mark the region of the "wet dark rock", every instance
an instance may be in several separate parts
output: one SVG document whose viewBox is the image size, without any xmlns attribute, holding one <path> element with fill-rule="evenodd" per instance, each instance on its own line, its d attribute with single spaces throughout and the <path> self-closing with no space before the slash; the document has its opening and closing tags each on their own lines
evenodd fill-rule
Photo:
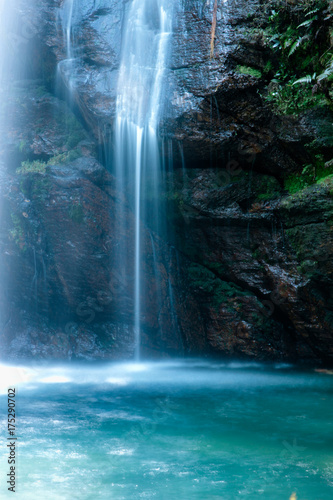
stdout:
<svg viewBox="0 0 333 500">
<path fill-rule="evenodd" d="M 252 34 L 249 25 L 262 8 L 257 0 L 246 2 L 226 2 L 218 9 L 213 58 L 210 53 L 211 34 L 213 14 L 212 3 L 208 4 L 188 0 L 175 8 L 172 54 L 165 76 L 165 88 L 166 100 L 164 118 L 160 126 L 161 138 L 173 141 L 173 161 L 178 164 L 185 160 L 187 167 L 224 165 L 230 155 L 245 166 L 251 165 L 255 156 L 256 169 L 279 175 L 289 170 L 295 170 L 298 163 L 308 160 L 304 147 L 306 133 L 300 124 L 291 119 L 284 119 L 274 116 L 269 108 L 265 105 L 260 93 L 263 89 L 262 79 L 239 72 L 238 67 L 243 65 L 262 70 L 271 55 L 259 35 Z M 58 9 L 53 9 L 55 23 L 46 40 L 58 60 L 63 83 L 74 88 L 75 102 L 98 142 L 110 141 L 112 146 L 112 126 L 115 113 L 117 77 L 120 58 L 120 43 L 124 15 L 128 6 L 126 2 L 111 2 L 106 9 L 96 9 L 93 0 L 86 0 L 73 17 L 74 45 L 77 57 L 73 65 L 64 60 L 66 53 Z"/>
<path fill-rule="evenodd" d="M 189 274 L 196 292 L 204 295 L 205 320 L 211 345 L 223 352 L 245 352 L 258 358 L 315 359 L 330 363 L 333 351 L 332 322 L 333 305 L 331 297 L 332 283 L 332 179 L 328 178 L 313 186 L 292 195 L 284 195 L 279 184 L 274 177 L 238 171 L 234 177 L 213 169 L 192 171 L 176 195 L 170 224 L 179 228 L 176 237 L 176 246 L 198 264 Z M 247 331 L 250 342 L 240 346 L 237 341 L 239 332 Z"/>
<path fill-rule="evenodd" d="M 275 116 L 261 97 L 265 82 L 261 78 L 241 73 L 238 68 L 244 66 L 263 71 L 267 62 L 272 56 L 260 34 L 253 31 L 265 13 L 265 7 L 257 0 L 242 2 L 223 2 L 218 8 L 213 58 L 210 53 L 213 4 L 188 0 L 175 4 L 175 9 L 171 56 L 165 76 L 165 89 L 166 101 L 164 117 L 160 127 L 161 138 L 172 141 L 174 162 L 179 165 L 184 159 L 188 168 L 217 165 L 222 167 L 231 156 L 246 167 L 251 165 L 255 159 L 256 170 L 279 175 L 297 168 L 298 164 L 310 160 L 303 145 L 313 140 L 317 124 L 311 125 L 293 118 Z M 38 13 L 34 36 L 48 51 L 46 60 L 53 61 L 53 73 L 63 85 L 74 89 L 74 102 L 98 142 L 110 141 L 112 147 L 112 126 L 115 113 L 117 77 L 120 62 L 121 40 L 124 16 L 129 3 L 124 1 L 110 1 L 106 7 L 97 8 L 92 0 L 80 1 L 80 9 L 74 9 L 72 30 L 75 61 L 66 62 L 66 51 L 61 20 L 61 2 L 51 2 L 47 0 L 35 0 L 30 6 L 20 5 L 21 14 L 31 15 L 32 11 Z"/>
<path fill-rule="evenodd" d="M 26 173 L 13 177 L 7 175 L 1 189 L 3 230 L 1 237 L 1 254 L 4 286 L 1 299 L 1 309 L 4 313 L 3 336 L 3 356 L 37 356 L 41 357 L 126 358 L 133 354 L 133 286 L 134 268 L 127 269 L 126 276 L 120 276 L 113 263 L 116 247 L 128 238 L 129 253 L 133 251 L 130 245 L 134 228 L 134 219 L 128 207 L 123 211 L 129 226 L 126 233 L 115 232 L 114 215 L 117 204 L 122 202 L 114 191 L 114 178 L 93 158 L 81 157 L 68 164 L 49 166 L 45 173 Z M 178 354 L 184 351 L 184 338 L 193 338 L 188 350 L 195 353 L 202 344 L 204 337 L 199 319 L 195 334 L 191 334 L 198 307 L 193 295 L 182 292 L 188 289 L 187 278 L 178 266 L 176 252 L 147 230 L 143 232 L 144 255 L 142 284 L 146 299 L 142 314 L 143 336 L 143 352 L 156 355 L 161 351 L 167 354 Z M 157 277 L 153 258 L 152 237 L 154 240 L 155 250 L 160 257 Z M 129 254 L 129 261 L 134 263 L 134 256 Z"/>
<path fill-rule="evenodd" d="M 149 357 L 181 354 L 250 357 L 262 360 L 299 360 L 333 364 L 332 189 L 330 179 L 291 196 L 284 191 L 283 178 L 288 174 L 302 171 L 302 165 L 312 162 L 304 145 L 314 141 L 321 147 L 326 161 L 332 158 L 332 114 L 326 109 L 311 110 L 298 117 L 276 115 L 262 97 L 266 81 L 265 66 L 272 57 L 261 36 L 252 32 L 266 9 L 259 0 L 222 2 L 218 10 L 213 58 L 210 53 L 213 2 L 185 0 L 175 16 L 172 56 L 169 61 L 165 86 L 166 102 L 160 133 L 166 156 L 172 151 L 175 171 L 164 194 L 168 221 L 175 233 L 167 242 L 146 227 L 143 236 L 145 260 L 143 267 L 146 306 L 142 312 L 142 352 Z M 21 18 L 37 19 L 24 43 L 12 46 L 11 58 L 19 51 L 28 59 L 23 74 L 14 74 L 15 85 L 23 87 L 17 102 L 2 103 L 1 112 L 10 118 L 1 134 L 3 159 L 1 190 L 3 228 L 0 235 L 1 269 L 8 287 L 1 291 L 2 357 L 109 359 L 127 358 L 133 355 L 134 345 L 132 284 L 134 271 L 129 268 L 126 277 L 118 274 L 111 259 L 117 243 L 128 240 L 129 234 L 115 234 L 114 216 L 117 206 L 122 203 L 130 232 L 134 222 L 130 207 L 115 191 L 113 177 L 95 157 L 95 144 L 112 148 L 121 34 L 127 1 L 112 0 L 98 9 L 92 0 L 83 0 L 73 18 L 74 64 L 67 62 L 60 13 L 61 1 L 38 0 L 17 3 Z M 47 85 L 48 91 L 61 93 L 66 99 L 70 85 L 73 89 L 74 116 L 63 103 L 42 89 L 36 90 L 38 78 Z M 16 169 L 25 161 L 52 162 L 39 171 L 17 174 Z M 156 270 L 153 260 L 153 242 L 160 256 Z M 243 66 L 262 73 L 244 74 Z M 20 33 L 20 28 L 14 25 L 13 34 Z M 64 116 L 72 127 L 64 126 Z"/>
<path fill-rule="evenodd" d="M 25 160 L 38 160 L 46 162 L 59 156 L 59 161 L 62 162 L 61 155 L 72 154 L 74 150 L 83 155 L 93 155 L 96 148 L 95 144 L 89 137 L 82 125 L 65 103 L 48 93 L 41 81 L 35 80 L 24 80 L 16 83 L 10 94 L 6 93 L 6 99 L 2 102 L 0 111 L 1 121 L 1 142 L 9 168 L 13 172 L 21 166 L 21 162 Z"/>
<path fill-rule="evenodd" d="M 37 100 L 26 89 L 25 100 L 26 106 L 15 106 L 16 114 L 3 137 L 1 177 L 1 226 L 0 242 L 2 283 L 0 303 L 1 309 L 2 357 L 6 359 L 16 357 L 87 358 L 129 358 L 134 352 L 133 303 L 133 263 L 124 276 L 114 266 L 115 249 L 120 244 L 129 250 L 128 261 L 134 263 L 132 236 L 134 232 L 134 218 L 126 201 L 115 190 L 115 178 L 93 157 L 94 149 L 88 137 L 75 144 L 75 159 L 71 160 L 72 150 L 68 150 L 68 135 L 77 131 L 77 123 L 65 104 L 47 94 Z M 142 236 L 144 248 L 143 286 L 147 300 L 142 312 L 143 340 L 142 351 L 152 356 L 162 351 L 169 355 L 183 353 L 186 337 L 193 338 L 187 351 L 196 353 L 204 341 L 203 327 L 199 318 L 196 333 L 191 333 L 194 319 L 200 315 L 194 296 L 183 292 L 189 288 L 187 278 L 178 263 L 180 256 L 156 235 L 143 228 Z M 127 221 L 127 230 L 120 233 L 115 227 L 115 213 L 119 204 L 123 204 L 123 215 Z M 153 257 L 153 241 L 155 251 L 160 257 L 157 274 Z M 71 126 L 67 131 L 62 124 L 65 116 L 70 116 Z M 41 142 L 36 141 L 36 128 L 39 124 L 41 130 L 37 135 Z M 17 148 L 23 140 L 24 146 Z M 31 121 L 26 119 L 27 112 Z"/>
</svg>

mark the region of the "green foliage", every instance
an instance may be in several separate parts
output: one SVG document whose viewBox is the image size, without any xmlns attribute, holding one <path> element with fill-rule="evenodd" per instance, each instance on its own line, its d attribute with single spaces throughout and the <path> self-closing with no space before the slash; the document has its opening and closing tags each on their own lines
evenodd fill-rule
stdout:
<svg viewBox="0 0 333 500">
<path fill-rule="evenodd" d="M 285 185 L 285 189 L 291 194 L 293 194 L 309 186 L 310 185 L 307 179 L 300 174 L 291 174 L 286 177 L 284 185 Z"/>
<path fill-rule="evenodd" d="M 310 75 L 306 75 L 306 76 L 299 79 L 294 82 L 293 85 L 301 83 L 312 83 L 316 78 L 316 74 L 315 72 L 312 76 Z"/>
<path fill-rule="evenodd" d="M 51 166 L 64 164 L 69 163 L 80 157 L 80 153 L 76 149 L 68 152 L 65 152 L 58 155 L 52 157 L 46 162 L 39 160 L 30 161 L 28 160 L 21 162 L 21 168 L 17 169 L 17 173 L 25 175 L 28 174 L 40 174 L 44 175 L 47 171 L 47 167 Z"/>
<path fill-rule="evenodd" d="M 281 194 L 281 187 L 278 181 L 272 176 L 261 175 L 258 181 L 258 187 L 256 187 L 257 196 L 257 200 L 262 201 L 271 200 L 280 196 Z"/>
<path fill-rule="evenodd" d="M 287 83 L 282 84 L 276 80 L 272 83 L 276 83 L 275 87 L 265 96 L 265 100 L 271 103 L 275 109 L 276 112 L 282 114 L 297 114 L 310 108 L 316 105 L 324 105 L 326 102 L 321 94 L 317 95 L 313 95 L 311 87 L 304 88 L 299 86 L 294 87 L 294 76 Z"/>
<path fill-rule="evenodd" d="M 333 79 L 333 56 L 332 56 L 330 61 L 327 64 L 326 68 L 317 78 L 318 82 L 320 82 L 323 80 L 328 80 L 330 83 Z"/>
<path fill-rule="evenodd" d="M 273 80 L 277 88 L 267 94 L 266 99 L 273 104 L 277 111 L 283 114 L 298 113 L 314 106 L 327 104 L 332 105 L 331 89 L 333 78 L 333 10 L 330 2 L 326 0 L 305 0 L 292 7 L 291 3 L 275 0 L 275 7 L 271 12 L 269 19 L 269 25 L 265 31 L 266 40 L 276 54 L 279 66 Z"/>
<path fill-rule="evenodd" d="M 76 147 L 79 142 L 85 138 L 85 133 L 83 128 L 81 124 L 77 119 L 74 114 L 67 112 L 69 113 L 63 113 L 59 114 L 58 119 L 60 123 L 64 128 L 67 132 L 68 136 L 66 144 L 67 149 L 72 149 Z"/>
<path fill-rule="evenodd" d="M 252 76 L 256 78 L 261 78 L 262 76 L 262 75 L 261 71 L 251 67 L 238 65 L 237 68 L 236 68 L 239 73 Z"/>
<path fill-rule="evenodd" d="M 11 214 L 12 224 L 13 222 L 13 228 L 9 231 L 9 235 L 10 237 L 15 243 L 23 252 L 26 251 L 27 246 L 26 243 L 25 232 L 22 223 L 21 219 L 15 214 Z"/>
<path fill-rule="evenodd" d="M 189 266 L 189 276 L 191 280 L 191 287 L 196 291 L 200 290 L 206 294 L 212 297 L 212 302 L 216 308 L 218 307 L 223 303 L 232 298 L 250 295 L 250 293 L 244 290 L 233 283 L 221 280 L 211 271 L 205 267 L 195 263 L 194 263 Z"/>
<path fill-rule="evenodd" d="M 70 150 L 72 151 L 62 153 L 53 157 L 48 160 L 47 165 L 47 166 L 51 166 L 69 163 L 80 157 L 80 153 L 76 150 Z"/>
<path fill-rule="evenodd" d="M 267 74 L 271 73 L 274 69 L 274 65 L 273 65 L 272 61 L 269 60 L 266 64 L 263 70 L 263 74 L 267 75 Z"/>
<path fill-rule="evenodd" d="M 21 166 L 17 171 L 18 174 L 30 174 L 32 173 L 45 174 L 47 165 L 46 163 L 39 160 L 32 161 L 26 160 L 28 161 L 22 161 Z"/>
<path fill-rule="evenodd" d="M 277 191 L 273 191 L 275 192 L 260 193 L 257 197 L 258 200 L 265 201 L 271 200 L 280 196 L 280 193 Z"/>
<path fill-rule="evenodd" d="M 309 35 L 305 35 L 298 38 L 292 45 L 288 54 L 288 58 L 289 57 L 295 53 L 297 49 L 298 49 L 310 39 Z"/>
<path fill-rule="evenodd" d="M 21 153 L 25 151 L 23 150 L 25 150 L 27 145 L 27 141 L 22 139 L 21 139 L 19 144 L 18 147 L 18 148 Z"/>
<path fill-rule="evenodd" d="M 333 161 L 327 162 L 325 164 L 324 158 L 320 153 L 314 156 L 313 163 L 304 166 L 302 172 L 289 175 L 286 178 L 284 184 L 285 189 L 291 194 L 293 194 L 312 185 L 316 183 L 321 183 L 325 179 L 333 174 Z"/>
<path fill-rule="evenodd" d="M 80 202 L 75 202 L 77 203 L 73 203 L 69 209 L 69 216 L 74 222 L 78 223 L 82 223 L 84 219 L 84 213 L 83 208 Z"/>
</svg>

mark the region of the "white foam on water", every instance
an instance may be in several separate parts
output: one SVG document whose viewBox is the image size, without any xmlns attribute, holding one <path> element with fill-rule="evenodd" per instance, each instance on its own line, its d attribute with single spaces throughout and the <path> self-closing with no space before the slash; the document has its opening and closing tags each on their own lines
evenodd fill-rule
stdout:
<svg viewBox="0 0 333 500">
<path fill-rule="evenodd" d="M 64 376 L 58 375 L 54 375 L 52 376 L 47 377 L 40 379 L 41 384 L 42 383 L 49 384 L 68 383 L 72 382 L 71 378 Z"/>
<path fill-rule="evenodd" d="M 4 365 L 0 365 L 0 394 L 6 394 L 9 388 L 17 387 L 30 381 L 34 378 L 36 374 L 35 371 L 27 367 L 19 366 Z"/>
<path fill-rule="evenodd" d="M 117 449 L 109 451 L 107 454 L 111 455 L 120 456 L 132 456 L 135 450 L 133 449 L 129 449 L 124 448 L 120 449 Z"/>
<path fill-rule="evenodd" d="M 110 377 L 106 379 L 106 383 L 118 386 L 125 386 L 129 384 L 130 380 L 125 378 L 122 378 Z"/>
</svg>

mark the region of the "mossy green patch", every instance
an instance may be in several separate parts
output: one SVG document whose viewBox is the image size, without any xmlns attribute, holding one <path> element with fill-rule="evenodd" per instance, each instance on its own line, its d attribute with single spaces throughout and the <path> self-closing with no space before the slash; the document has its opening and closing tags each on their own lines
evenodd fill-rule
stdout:
<svg viewBox="0 0 333 500">
<path fill-rule="evenodd" d="M 284 185 L 285 189 L 291 194 L 294 194 L 312 185 L 317 184 L 323 183 L 324 180 L 332 177 L 333 173 L 333 161 L 325 162 L 323 157 L 320 153 L 314 156 L 314 160 L 312 164 L 304 165 L 303 168 L 302 173 L 296 173 L 290 174 L 285 178 Z"/>
<path fill-rule="evenodd" d="M 47 166 L 51 166 L 65 164 L 69 163 L 73 161 L 81 156 L 78 150 L 74 149 L 75 150 L 68 151 L 52 157 L 48 160 L 47 165 Z"/>
<path fill-rule="evenodd" d="M 47 163 L 39 160 L 31 161 L 27 160 L 22 162 L 20 168 L 16 170 L 18 174 L 34 174 L 36 173 L 41 174 L 45 174 L 47 165 Z"/>
<path fill-rule="evenodd" d="M 30 161 L 28 160 L 21 162 L 21 168 L 17 169 L 17 173 L 23 175 L 32 174 L 36 174 L 36 173 L 44 175 L 47 171 L 47 167 L 57 165 L 66 164 L 71 162 L 80 157 L 81 155 L 77 149 L 65 152 L 52 157 L 46 162 L 39 160 Z"/>
<path fill-rule="evenodd" d="M 57 116 L 57 120 L 67 133 L 67 140 L 66 145 L 67 149 L 73 149 L 82 140 L 86 137 L 83 127 L 74 114 L 70 111 L 64 112 L 64 110 L 60 110 L 61 111 Z"/>
<path fill-rule="evenodd" d="M 265 65 L 263 70 L 263 74 L 266 75 L 270 73 L 274 70 L 274 66 L 272 62 L 272 61 L 269 60 Z"/>
<path fill-rule="evenodd" d="M 318 224 L 310 224 L 303 226 L 290 228 L 285 231 L 289 242 L 294 250 L 299 264 L 299 270 L 303 273 L 306 268 L 309 272 L 312 271 L 318 261 L 322 261 L 327 250 L 323 245 L 323 241 L 325 241 L 325 237 L 328 229 L 325 223 Z"/>
<path fill-rule="evenodd" d="M 236 69 L 238 73 L 244 74 L 247 75 L 252 76 L 259 79 L 260 78 L 262 77 L 262 74 L 260 70 L 247 66 L 238 65 Z"/>
<path fill-rule="evenodd" d="M 189 267 L 188 271 L 190 279 L 190 286 L 196 290 L 200 290 L 208 295 L 212 296 L 212 302 L 216 308 L 217 307 L 226 302 L 228 299 L 238 297 L 251 295 L 251 293 L 244 290 L 238 286 L 231 282 L 224 281 L 219 278 L 211 271 L 205 267 L 197 263 L 193 263 Z"/>
<path fill-rule="evenodd" d="M 313 95 L 311 86 L 306 87 L 294 86 L 294 83 L 297 77 L 290 77 L 290 80 L 285 82 L 281 81 L 274 86 L 273 90 L 271 90 L 264 95 L 264 99 L 271 104 L 277 114 L 287 115 L 298 114 L 306 110 L 315 106 L 326 106 L 326 101 L 322 95 Z"/>
<path fill-rule="evenodd" d="M 27 148 L 28 144 L 26 140 L 22 139 L 21 139 L 17 147 L 20 153 L 24 153 Z"/>
<path fill-rule="evenodd" d="M 12 239 L 19 248 L 21 251 L 25 252 L 27 248 L 26 235 L 23 216 L 21 217 L 20 217 L 16 214 L 11 214 L 11 218 L 13 226 L 13 228 L 9 230 L 9 235 L 11 239 Z"/>
<path fill-rule="evenodd" d="M 76 202 L 71 205 L 69 209 L 69 216 L 74 222 L 79 224 L 83 222 L 84 218 L 84 211 L 82 206 L 80 202 Z"/>
<path fill-rule="evenodd" d="M 260 201 L 270 200 L 273 199 L 278 198 L 281 194 L 282 189 L 279 183 L 275 177 L 263 175 L 256 179 L 254 183 L 254 187 L 256 194 L 256 199 Z"/>
</svg>

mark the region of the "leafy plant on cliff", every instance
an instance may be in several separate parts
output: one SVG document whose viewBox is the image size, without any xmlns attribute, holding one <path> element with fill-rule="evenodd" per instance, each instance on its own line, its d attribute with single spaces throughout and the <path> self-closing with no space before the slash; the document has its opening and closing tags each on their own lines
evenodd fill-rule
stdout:
<svg viewBox="0 0 333 500">
<path fill-rule="evenodd" d="M 268 91 L 267 98 L 281 113 L 290 114 L 299 112 L 316 105 L 332 104 L 332 98 L 331 94 L 333 77 L 333 9 L 331 3 L 326 0 L 304 0 L 294 5 L 290 2 L 274 1 L 269 19 L 268 26 L 265 32 L 267 42 L 275 53 L 278 61 L 277 71 L 272 81 L 275 85 L 274 89 Z"/>
<path fill-rule="evenodd" d="M 250 295 L 251 294 L 231 282 L 224 281 L 219 278 L 210 270 L 199 264 L 194 263 L 189 266 L 189 276 L 191 280 L 191 287 L 197 291 L 199 290 L 208 295 L 212 296 L 212 302 L 216 308 L 218 307 L 223 303 L 232 298 Z"/>
<path fill-rule="evenodd" d="M 79 224 L 83 222 L 84 218 L 84 213 L 83 208 L 80 202 L 78 201 L 74 202 L 73 203 L 69 209 L 69 217 L 75 222 Z"/>
<path fill-rule="evenodd" d="M 17 168 L 17 173 L 22 174 L 28 174 L 32 173 L 45 174 L 47 165 L 46 163 L 39 160 L 32 161 L 26 160 L 28 161 L 23 161 L 20 168 L 18 170 Z"/>
<path fill-rule="evenodd" d="M 271 103 L 275 109 L 277 113 L 284 114 L 297 114 L 316 105 L 321 105 L 326 104 L 321 95 L 313 95 L 311 88 L 303 88 L 299 86 L 297 87 L 294 86 L 295 77 L 291 77 L 290 80 L 283 83 L 276 79 L 271 82 L 275 84 L 265 97 L 266 101 Z"/>
<path fill-rule="evenodd" d="M 52 157 L 46 162 L 39 160 L 30 161 L 28 160 L 21 162 L 21 168 L 17 169 L 17 173 L 25 175 L 28 174 L 40 174 L 44 175 L 46 173 L 47 167 L 51 166 L 64 164 L 69 163 L 80 157 L 80 152 L 76 149 L 70 151 L 58 154 Z"/>
<path fill-rule="evenodd" d="M 323 155 L 319 154 L 314 155 L 313 163 L 304 165 L 301 173 L 296 173 L 288 175 L 285 179 L 284 186 L 287 191 L 291 194 L 293 194 L 314 184 L 320 182 L 333 174 L 333 161 L 325 162 Z"/>
<path fill-rule="evenodd" d="M 22 139 L 21 139 L 17 147 L 18 147 L 18 149 L 20 153 L 24 153 L 25 149 L 26 151 L 27 145 L 28 145 L 26 140 Z"/>
<path fill-rule="evenodd" d="M 65 152 L 50 158 L 47 163 L 47 166 L 51 166 L 69 163 L 80 157 L 80 153 L 75 149 L 68 152 Z"/>
<path fill-rule="evenodd" d="M 15 214 L 11 214 L 12 224 L 13 222 L 13 228 L 9 231 L 9 235 L 10 237 L 15 243 L 19 248 L 20 250 L 25 251 L 27 247 L 26 242 L 25 232 L 20 218 Z"/>
<path fill-rule="evenodd" d="M 246 66 L 242 66 L 238 65 L 237 68 L 236 68 L 239 73 L 252 76 L 256 78 L 261 78 L 262 76 L 262 72 L 254 68 Z"/>
</svg>

